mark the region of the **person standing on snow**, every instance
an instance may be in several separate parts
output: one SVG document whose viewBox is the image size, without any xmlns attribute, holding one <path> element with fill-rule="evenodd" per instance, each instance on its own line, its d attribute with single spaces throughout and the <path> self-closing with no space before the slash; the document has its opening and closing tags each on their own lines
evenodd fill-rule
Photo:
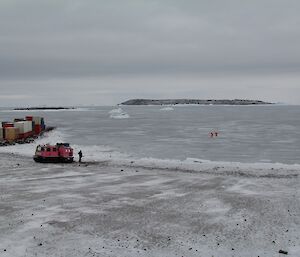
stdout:
<svg viewBox="0 0 300 257">
<path fill-rule="evenodd" d="M 83 156 L 81 149 L 78 153 L 79 157 L 79 161 L 81 164 L 81 160 Z"/>
</svg>

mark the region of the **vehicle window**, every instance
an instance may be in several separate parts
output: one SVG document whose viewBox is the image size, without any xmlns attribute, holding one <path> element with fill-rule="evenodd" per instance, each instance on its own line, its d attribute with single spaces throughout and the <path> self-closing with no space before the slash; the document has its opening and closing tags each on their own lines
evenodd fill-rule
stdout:
<svg viewBox="0 0 300 257">
<path fill-rule="evenodd" d="M 43 147 L 42 146 L 41 151 L 45 151 L 45 148 Z"/>
<path fill-rule="evenodd" d="M 51 150 L 51 148 L 47 148 L 47 152 L 50 152 Z"/>
<path fill-rule="evenodd" d="M 53 151 L 56 152 L 58 150 L 55 148 L 53 148 Z"/>
<path fill-rule="evenodd" d="M 40 150 L 42 149 L 39 145 L 36 150 L 38 151 L 42 151 Z"/>
</svg>

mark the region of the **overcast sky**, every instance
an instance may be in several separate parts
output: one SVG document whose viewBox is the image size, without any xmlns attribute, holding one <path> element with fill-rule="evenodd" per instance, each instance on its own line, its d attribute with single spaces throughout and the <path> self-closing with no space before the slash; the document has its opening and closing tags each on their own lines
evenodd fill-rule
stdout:
<svg viewBox="0 0 300 257">
<path fill-rule="evenodd" d="M 114 105 L 130 98 L 231 98 L 244 98 L 296 104 L 300 104 L 300 0 L 107 0 L 0 0 L 0 106 L 67 105 Z"/>
</svg>

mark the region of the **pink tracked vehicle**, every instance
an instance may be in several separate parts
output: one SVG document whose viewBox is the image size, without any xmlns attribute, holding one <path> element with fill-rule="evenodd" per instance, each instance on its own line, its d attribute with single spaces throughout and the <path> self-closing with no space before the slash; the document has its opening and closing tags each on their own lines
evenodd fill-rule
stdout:
<svg viewBox="0 0 300 257">
<path fill-rule="evenodd" d="M 50 144 L 42 145 L 38 145 L 36 148 L 35 154 L 33 158 L 36 162 L 51 163 L 69 163 L 73 162 L 74 159 L 73 154 L 73 150 L 68 143 L 58 143 L 55 145 L 48 145 Z"/>
</svg>

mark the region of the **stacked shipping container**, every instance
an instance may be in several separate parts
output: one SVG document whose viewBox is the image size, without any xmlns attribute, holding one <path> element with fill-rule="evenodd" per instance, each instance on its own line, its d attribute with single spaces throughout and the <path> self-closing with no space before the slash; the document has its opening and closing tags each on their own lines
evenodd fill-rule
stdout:
<svg viewBox="0 0 300 257">
<path fill-rule="evenodd" d="M 10 122 L 2 122 L 3 132 L 3 138 L 5 141 L 6 137 L 6 132 L 7 128 L 13 128 L 14 126 L 14 124 Z"/>
<path fill-rule="evenodd" d="M 41 130 L 42 132 L 45 128 L 44 118 L 40 117 L 33 117 L 27 116 L 26 119 L 28 118 L 33 120 L 32 121 L 36 124 L 34 126 L 34 130 L 35 134 L 37 134 L 41 133 Z"/>
<path fill-rule="evenodd" d="M 0 122 L 0 141 L 7 140 L 5 141 L 11 142 L 15 141 L 19 139 L 25 139 L 34 135 L 37 135 L 41 133 L 45 128 L 44 118 L 40 117 L 27 116 L 26 119 L 15 119 L 13 123 L 11 122 Z"/>
<path fill-rule="evenodd" d="M 19 138 L 21 139 L 29 137 L 33 135 L 33 132 L 32 121 L 16 121 L 18 122 L 14 122 L 14 127 L 19 129 Z"/>
<path fill-rule="evenodd" d="M 0 141 L 3 141 L 3 130 L 2 123 L 0 123 Z"/>
<path fill-rule="evenodd" d="M 19 129 L 14 127 L 7 127 L 3 130 L 5 130 L 5 138 L 3 138 L 9 142 L 12 142 L 18 139 L 19 139 Z"/>
</svg>

